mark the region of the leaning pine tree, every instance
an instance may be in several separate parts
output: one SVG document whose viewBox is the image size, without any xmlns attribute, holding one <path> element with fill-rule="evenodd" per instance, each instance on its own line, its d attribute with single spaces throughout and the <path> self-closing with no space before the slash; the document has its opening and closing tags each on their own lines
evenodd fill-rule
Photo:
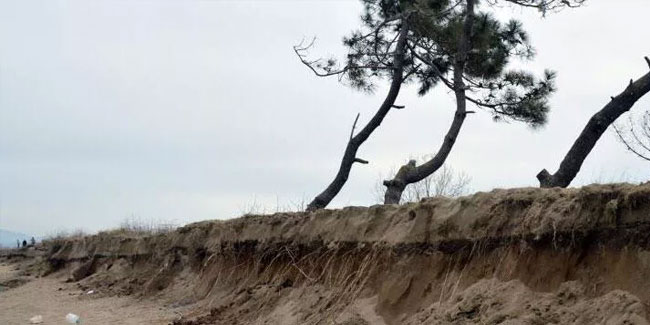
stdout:
<svg viewBox="0 0 650 325">
<path fill-rule="evenodd" d="M 507 118 L 524 121 L 534 125 L 543 125 L 546 115 L 546 98 L 553 89 L 553 73 L 547 72 L 542 80 L 536 80 L 530 73 L 518 71 L 504 71 L 504 67 L 511 56 L 532 57 L 533 53 L 519 22 L 513 21 L 503 25 L 487 13 L 473 13 L 477 0 L 362 0 L 364 7 L 361 17 L 362 27 L 343 39 L 349 53 L 341 63 L 333 58 L 328 59 L 308 60 L 307 53 L 314 43 L 293 47 L 303 64 L 320 77 L 337 76 L 341 81 L 358 90 L 372 92 L 379 80 L 389 80 L 390 86 L 384 100 L 370 120 L 355 134 L 357 115 L 337 173 L 331 183 L 308 204 L 307 210 L 314 210 L 326 207 L 346 183 L 354 163 L 369 163 L 357 156 L 358 149 L 380 125 L 391 109 L 404 107 L 394 104 L 402 86 L 407 83 L 417 83 L 421 96 L 440 83 L 453 90 L 457 98 L 456 118 L 448 135 L 454 138 L 444 147 L 450 150 L 464 118 L 470 112 L 465 110 L 466 100 L 492 110 L 497 118 Z M 573 5 L 585 0 L 503 0 L 522 6 L 538 8 L 545 12 L 567 4 Z M 425 172 L 432 173 L 440 158 L 434 164 L 427 164 Z M 422 173 L 406 178 L 406 183 L 417 181 Z M 401 180 L 396 180 L 387 190 L 399 189 Z M 465 94 L 469 91 L 478 97 L 470 97 Z M 441 156 L 443 163 L 448 153 Z"/>
<path fill-rule="evenodd" d="M 335 59 L 309 61 L 306 57 L 306 52 L 312 47 L 313 42 L 305 46 L 301 44 L 293 48 L 302 63 L 309 67 L 316 75 L 322 77 L 335 76 L 355 89 L 367 92 L 373 92 L 377 80 L 388 79 L 391 83 L 384 100 L 373 116 L 357 134 L 354 133 L 359 116 L 355 119 L 338 171 L 333 180 L 324 191 L 315 197 L 307 206 L 308 211 L 325 208 L 339 192 L 347 181 L 353 164 L 357 163 L 368 164 L 366 160 L 357 157 L 357 152 L 360 147 L 380 125 L 385 117 L 392 108 L 402 108 L 394 104 L 403 84 L 422 67 L 415 66 L 406 44 L 412 33 L 410 23 L 413 10 L 404 10 L 402 3 L 398 1 L 364 0 L 364 12 L 361 18 L 363 27 L 344 38 L 343 43 L 348 49 L 348 54 L 342 65 Z"/>
<path fill-rule="evenodd" d="M 531 72 L 505 69 L 512 58 L 531 60 L 535 53 L 528 42 L 528 37 L 520 22 L 513 20 L 503 23 L 488 13 L 480 11 L 478 0 L 464 0 L 450 15 L 445 24 L 436 29 L 425 29 L 417 31 L 422 35 L 420 43 L 409 45 L 417 62 L 432 67 L 428 74 L 420 76 L 424 86 L 429 78 L 440 82 L 455 94 L 456 108 L 453 120 L 438 150 L 432 158 L 418 167 L 413 159 L 400 168 L 393 179 L 383 181 L 386 188 L 384 204 L 399 203 L 406 186 L 420 181 L 433 174 L 444 164 L 454 145 L 467 115 L 474 112 L 466 109 L 468 102 L 480 108 L 489 109 L 496 121 L 506 119 L 524 122 L 535 128 L 545 124 L 548 111 L 548 98 L 555 89 L 553 81 L 556 74 L 547 70 L 541 79 L 536 79 Z M 536 8 L 545 13 L 566 6 L 579 6 L 583 1 L 568 2 L 540 1 L 509 1 L 517 5 Z M 430 87 L 420 89 L 423 95 Z"/>
<path fill-rule="evenodd" d="M 600 138 L 609 127 L 622 115 L 630 110 L 638 100 L 650 92 L 650 71 L 636 80 L 630 80 L 626 88 L 616 96 L 612 96 L 610 101 L 600 110 L 591 117 L 565 156 L 556 172 L 551 175 L 545 168 L 537 174 L 537 178 L 542 188 L 559 187 L 567 187 L 577 175 L 583 163 Z M 641 157 L 644 157 L 634 150 L 626 140 L 623 140 L 627 147 Z M 647 56 L 645 59 L 650 68 L 650 60 Z M 622 136 L 619 130 L 615 130 Z M 638 145 L 643 142 L 637 142 Z"/>
</svg>

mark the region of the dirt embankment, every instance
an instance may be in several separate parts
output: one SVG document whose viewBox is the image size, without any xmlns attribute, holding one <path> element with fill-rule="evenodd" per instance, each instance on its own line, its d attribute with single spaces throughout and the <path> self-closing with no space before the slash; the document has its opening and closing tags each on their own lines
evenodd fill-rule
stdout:
<svg viewBox="0 0 650 325">
<path fill-rule="evenodd" d="M 174 308 L 183 308 L 181 324 L 565 324 L 647 324 L 650 299 L 650 184 L 640 186 L 626 185 L 591 186 L 578 189 L 527 189 L 497 190 L 456 199 L 437 198 L 399 206 L 353 207 L 309 213 L 282 213 L 269 216 L 250 216 L 227 221 L 208 221 L 189 225 L 167 234 L 143 237 L 120 234 L 102 234 L 54 244 L 48 256 L 53 272 L 69 276 L 74 281 L 103 295 L 132 295 L 146 299 L 155 298 Z"/>
</svg>

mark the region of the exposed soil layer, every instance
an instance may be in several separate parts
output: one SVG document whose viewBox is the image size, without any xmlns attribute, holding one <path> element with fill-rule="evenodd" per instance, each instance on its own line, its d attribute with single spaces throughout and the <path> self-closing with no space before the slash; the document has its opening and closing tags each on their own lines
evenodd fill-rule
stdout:
<svg viewBox="0 0 650 325">
<path fill-rule="evenodd" d="M 186 306 L 179 324 L 604 324 L 647 324 L 650 297 L 650 184 L 640 185 L 617 184 L 590 186 L 578 189 L 548 189 L 526 188 L 479 193 L 458 199 L 435 198 L 412 204 L 348 208 L 307 213 L 283 213 L 267 216 L 249 216 L 226 221 L 208 221 L 189 225 L 170 233 L 152 236 L 107 233 L 52 244 L 47 255 L 51 273 L 67 275 L 70 279 L 105 296 L 130 295 L 144 299 L 155 298 L 171 307 Z"/>
</svg>

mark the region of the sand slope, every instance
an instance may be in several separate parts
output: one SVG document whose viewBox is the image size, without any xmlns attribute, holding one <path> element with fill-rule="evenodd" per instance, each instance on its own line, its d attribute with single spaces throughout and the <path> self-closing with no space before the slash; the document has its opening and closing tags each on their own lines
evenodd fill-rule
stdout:
<svg viewBox="0 0 650 325">
<path fill-rule="evenodd" d="M 618 324 L 647 324 L 650 299 L 650 185 L 615 184 L 590 186 L 577 189 L 545 189 L 529 188 L 491 191 L 456 199 L 435 198 L 412 204 L 348 208 L 307 213 L 283 213 L 267 216 L 248 216 L 227 221 L 208 221 L 185 226 L 171 233 L 149 236 L 120 232 L 109 232 L 78 239 L 50 243 L 47 259 L 50 277 L 69 278 L 80 286 L 97 290 L 105 297 L 125 296 L 180 312 L 183 318 L 175 324 Z M 163 314 L 144 314 L 153 319 Z"/>
</svg>

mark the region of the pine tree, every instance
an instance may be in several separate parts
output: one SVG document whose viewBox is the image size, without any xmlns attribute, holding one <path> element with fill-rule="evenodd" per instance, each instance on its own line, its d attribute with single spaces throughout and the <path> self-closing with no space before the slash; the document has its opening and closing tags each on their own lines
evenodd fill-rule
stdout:
<svg viewBox="0 0 650 325">
<path fill-rule="evenodd" d="M 299 45 L 294 48 L 301 61 L 320 77 L 337 76 L 341 82 L 360 91 L 373 92 L 378 82 L 389 79 L 390 87 L 384 101 L 375 114 L 361 130 L 355 134 L 356 118 L 337 174 L 331 184 L 308 205 L 308 210 L 323 208 L 336 196 L 347 180 L 354 162 L 369 163 L 356 155 L 359 148 L 379 125 L 392 108 L 404 108 L 394 104 L 403 84 L 416 84 L 420 95 L 424 96 L 436 86 L 442 85 L 455 93 L 457 106 L 453 122 L 441 148 L 431 161 L 417 167 L 413 163 L 403 167 L 394 180 L 384 182 L 388 189 L 386 203 L 398 202 L 405 186 L 428 176 L 440 167 L 453 147 L 466 115 L 474 112 L 466 110 L 467 102 L 488 110 L 496 120 L 522 121 L 536 127 L 544 125 L 549 108 L 547 101 L 554 88 L 554 72 L 546 71 L 541 78 L 536 78 L 531 72 L 506 69 L 512 58 L 531 59 L 535 53 L 520 22 L 513 20 L 503 23 L 486 11 L 481 10 L 478 0 L 362 0 L 364 8 L 361 17 L 361 28 L 344 38 L 343 42 L 349 52 L 343 60 L 332 58 L 309 61 L 307 55 L 313 44 Z M 545 13 L 567 6 L 579 6 L 584 0 L 563 1 L 547 0 L 503 0 L 516 5 L 536 8 Z M 496 1 L 485 1 L 484 6 L 492 5 Z"/>
</svg>

